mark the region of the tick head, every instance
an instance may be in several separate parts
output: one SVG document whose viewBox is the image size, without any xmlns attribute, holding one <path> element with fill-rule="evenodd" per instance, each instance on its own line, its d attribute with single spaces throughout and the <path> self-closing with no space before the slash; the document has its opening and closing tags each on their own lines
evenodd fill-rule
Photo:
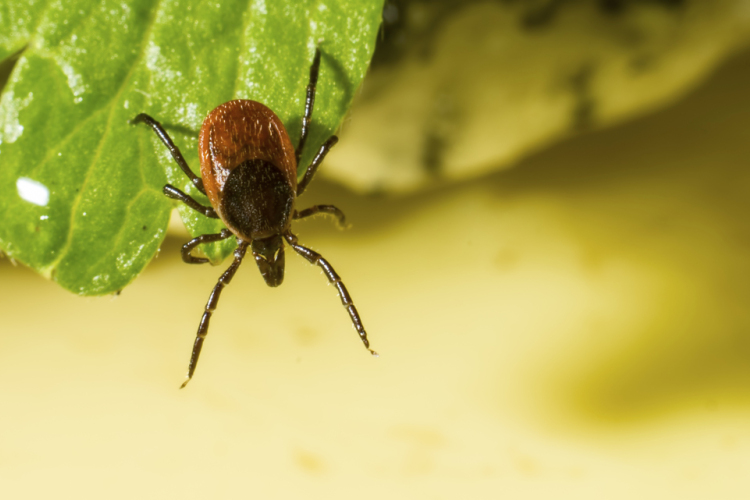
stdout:
<svg viewBox="0 0 750 500">
<path fill-rule="evenodd" d="M 254 240 L 253 239 L 251 249 L 260 272 L 265 281 L 268 286 L 273 287 L 279 286 L 283 281 L 284 277 L 285 261 L 283 240 L 281 235 L 275 235 L 267 238 Z"/>
</svg>

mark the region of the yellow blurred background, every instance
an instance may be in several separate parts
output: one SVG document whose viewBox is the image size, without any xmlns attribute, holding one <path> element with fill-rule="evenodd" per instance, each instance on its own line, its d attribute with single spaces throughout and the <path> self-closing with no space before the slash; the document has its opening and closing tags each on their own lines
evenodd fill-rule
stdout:
<svg viewBox="0 0 750 500">
<path fill-rule="evenodd" d="M 578 136 L 526 159 L 513 169 L 473 181 L 404 197 L 365 197 L 318 179 L 299 204 L 334 203 L 346 212 L 354 227 L 340 232 L 325 218 L 296 224 L 300 241 L 324 254 L 346 281 L 380 358 L 371 358 L 361 345 L 337 296 L 318 270 L 289 251 L 284 286 L 268 289 L 249 259 L 223 294 L 194 381 L 179 391 L 201 310 L 222 269 L 182 264 L 178 250 L 186 237 L 169 236 L 158 258 L 119 297 L 79 298 L 6 259 L 0 260 L 3 341 L 0 356 L 0 498 L 493 499 L 748 498 L 750 486 L 750 168 L 750 51 L 731 60 L 697 90 L 670 108 L 616 127 Z"/>
</svg>

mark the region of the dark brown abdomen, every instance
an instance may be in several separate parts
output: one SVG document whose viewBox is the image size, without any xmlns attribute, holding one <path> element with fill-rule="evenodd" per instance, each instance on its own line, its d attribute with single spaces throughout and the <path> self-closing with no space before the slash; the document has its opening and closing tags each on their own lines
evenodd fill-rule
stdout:
<svg viewBox="0 0 750 500">
<path fill-rule="evenodd" d="M 294 206 L 294 194 L 280 170 L 267 162 L 255 159 L 246 161 L 236 167 L 230 174 L 224 186 L 221 211 L 224 221 L 231 230 L 245 239 L 261 239 L 284 232 L 288 227 L 291 220 L 290 216 Z"/>
</svg>

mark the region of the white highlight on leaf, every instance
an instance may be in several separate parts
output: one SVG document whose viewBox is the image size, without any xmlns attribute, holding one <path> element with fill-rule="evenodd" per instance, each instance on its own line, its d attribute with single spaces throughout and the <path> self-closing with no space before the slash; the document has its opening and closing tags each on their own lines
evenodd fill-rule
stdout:
<svg viewBox="0 0 750 500">
<path fill-rule="evenodd" d="M 118 271 L 122 273 L 126 272 L 135 265 L 136 261 L 141 257 L 142 253 L 147 249 L 146 244 L 137 244 L 131 242 L 126 252 L 123 252 L 118 255 L 115 260 L 115 264 Z M 163 238 L 164 229 L 158 229 L 154 235 L 155 239 Z"/>
<path fill-rule="evenodd" d="M 174 118 L 180 123 L 192 127 L 200 127 L 203 121 L 204 116 L 199 112 L 198 103 L 190 102 L 185 105 L 174 108 Z M 166 155 L 167 159 L 172 155 Z"/>
<path fill-rule="evenodd" d="M 174 69 L 169 57 L 164 55 L 163 48 L 150 40 L 146 50 L 146 65 L 151 73 L 154 84 L 159 87 L 181 88 L 184 84 L 184 78 L 181 71 Z M 165 101 L 171 102 L 171 96 L 167 95 Z M 173 48 L 170 52 L 174 52 Z M 147 93 L 141 92 L 145 95 Z"/>
<path fill-rule="evenodd" d="M 257 0 L 253 3 L 256 10 L 257 8 L 258 13 L 262 15 L 267 15 L 267 8 L 265 0 Z"/>
<path fill-rule="evenodd" d="M 20 123 L 18 118 L 21 111 L 29 105 L 33 99 L 33 93 L 31 92 L 25 97 L 21 99 L 16 99 L 12 90 L 8 90 L 2 96 L 0 100 L 0 124 L 2 124 L 2 128 L 0 128 L 0 144 L 4 143 L 13 143 L 22 135 L 24 128 Z"/>
<path fill-rule="evenodd" d="M 161 55 L 161 48 L 150 40 L 148 46 L 146 50 L 146 65 L 150 72 L 158 73 L 162 69 L 162 65 L 164 62 L 163 58 Z"/>
<path fill-rule="evenodd" d="M 122 272 L 126 271 L 132 267 L 143 251 L 147 245 L 142 244 L 133 249 L 131 245 L 130 252 L 125 252 L 121 253 L 116 257 L 115 262 L 116 267 L 118 271 Z"/>
<path fill-rule="evenodd" d="M 82 76 L 78 73 L 75 70 L 71 65 L 67 63 L 61 62 L 60 65 L 61 69 L 66 76 L 69 88 L 75 97 L 80 97 L 85 91 L 85 86 L 82 82 Z"/>
<path fill-rule="evenodd" d="M 16 186 L 19 197 L 28 202 L 43 207 L 48 205 L 50 194 L 49 190 L 46 186 L 39 182 L 26 177 L 19 177 L 16 182 Z"/>
<path fill-rule="evenodd" d="M 74 67 L 80 64 L 87 52 L 85 47 L 85 43 L 79 43 L 80 40 L 76 34 L 72 34 L 68 42 L 60 45 L 59 52 L 53 51 L 53 57 L 56 63 L 66 77 L 67 83 L 74 97 L 74 103 L 81 103 L 84 94 L 87 90 L 87 86 L 84 83 L 84 78 Z"/>
</svg>

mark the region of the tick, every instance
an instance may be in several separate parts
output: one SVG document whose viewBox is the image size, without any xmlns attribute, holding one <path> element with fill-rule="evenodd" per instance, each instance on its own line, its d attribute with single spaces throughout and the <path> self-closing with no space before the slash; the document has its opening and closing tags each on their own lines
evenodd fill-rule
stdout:
<svg viewBox="0 0 750 500">
<path fill-rule="evenodd" d="M 267 285 L 275 288 L 283 282 L 285 267 L 284 242 L 309 262 L 320 267 L 328 279 L 337 289 L 341 299 L 363 344 L 373 355 L 377 355 L 369 346 L 367 335 L 358 312 L 345 285 L 328 261 L 316 252 L 299 244 L 296 236 L 291 231 L 291 221 L 320 213 L 336 216 L 342 224 L 345 219 L 343 212 L 333 205 L 316 205 L 300 211 L 295 210 L 296 199 L 304 192 L 326 155 L 339 139 L 334 135 L 323 143 L 298 184 L 297 166 L 308 135 L 313 109 L 321 57 L 320 49 L 316 51 L 311 67 L 299 142 L 295 150 L 283 124 L 274 112 L 261 103 L 250 100 L 233 100 L 219 106 L 210 112 L 204 121 L 199 136 L 200 178 L 193 173 L 179 150 L 160 123 L 148 115 L 141 113 L 132 122 L 148 124 L 168 149 L 177 163 L 199 191 L 208 197 L 211 206 L 205 206 L 169 183 L 162 190 L 167 197 L 178 200 L 207 217 L 220 219 L 226 226 L 220 233 L 201 235 L 186 243 L 181 252 L 183 261 L 190 264 L 205 264 L 209 259 L 192 256 L 192 250 L 200 244 L 220 241 L 234 236 L 238 240 L 233 262 L 218 280 L 209 297 L 199 325 L 190 360 L 186 379 L 181 388 L 193 377 L 208 329 L 211 317 L 217 306 L 221 292 L 232 280 L 249 248 Z"/>
</svg>

